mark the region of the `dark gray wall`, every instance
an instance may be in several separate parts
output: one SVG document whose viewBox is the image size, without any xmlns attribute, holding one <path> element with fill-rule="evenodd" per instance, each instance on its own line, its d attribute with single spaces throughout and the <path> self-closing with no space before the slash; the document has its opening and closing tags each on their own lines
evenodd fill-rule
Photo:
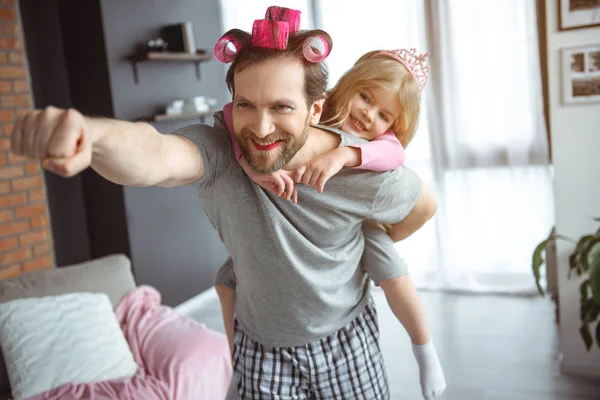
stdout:
<svg viewBox="0 0 600 400">
<path fill-rule="evenodd" d="M 107 57 L 110 77 L 115 117 L 130 120 L 149 115 L 163 108 L 169 102 L 176 99 L 205 95 L 215 98 L 224 104 L 228 98 L 228 92 L 225 85 L 225 65 L 215 60 L 201 63 L 201 80 L 197 82 L 193 63 L 165 62 L 145 62 L 138 65 L 140 83 L 135 85 L 131 65 L 126 58 L 134 52 L 137 45 L 145 43 L 148 39 L 158 36 L 159 30 L 164 25 L 188 21 L 193 22 L 196 46 L 211 51 L 221 33 L 220 12 L 217 0 L 126 0 L 101 0 Z M 169 132 L 174 128 L 191 122 L 180 122 L 157 126 L 162 132 Z"/>
<path fill-rule="evenodd" d="M 194 24 L 197 47 L 210 50 L 221 33 L 218 1 L 176 0 L 21 0 L 20 4 L 36 107 L 55 106 L 76 108 L 86 114 L 130 120 L 154 114 L 174 99 L 203 95 L 217 99 L 222 106 L 230 98 L 224 84 L 225 67 L 216 61 L 201 63 L 202 80 L 197 82 L 193 63 L 145 63 L 139 65 L 140 84 L 136 85 L 128 58 L 139 44 L 156 35 L 162 25 L 190 20 Z M 155 286 L 161 292 L 164 304 L 176 305 L 212 286 L 215 273 L 227 256 L 217 234 L 210 224 L 192 187 L 174 188 L 125 188 L 108 182 L 90 169 L 74 178 L 64 179 L 48 173 L 46 182 L 58 265 L 68 265 L 115 252 L 122 252 L 131 256 L 136 282 Z M 193 120 L 155 126 L 160 132 L 167 133 Z"/>
<path fill-rule="evenodd" d="M 105 117 L 115 117 L 107 66 L 107 55 L 99 0 L 59 0 L 58 2 L 66 67 L 69 80 L 69 92 L 73 107 L 86 115 Z M 125 214 L 123 187 L 106 180 L 90 168 L 81 173 L 82 186 L 85 205 L 91 258 L 96 258 L 111 254 L 121 253 L 131 256 Z"/>
<path fill-rule="evenodd" d="M 159 112 L 172 100 L 203 95 L 217 99 L 222 106 L 229 98 L 225 83 L 225 67 L 216 60 L 201 63 L 201 80 L 197 81 L 193 63 L 147 62 L 138 65 L 139 84 L 135 84 L 131 65 L 126 59 L 135 52 L 137 46 L 158 35 L 160 27 L 168 24 L 191 21 L 194 27 L 196 46 L 210 51 L 221 33 L 218 1 L 176 0 L 101 0 L 110 85 L 115 116 L 120 119 L 132 120 Z M 165 303 L 175 305 L 212 286 L 215 273 L 228 255 L 210 224 L 192 188 L 136 188 L 126 187 L 124 191 L 130 246 L 138 283 L 152 285 L 161 291 Z M 181 121 L 155 125 L 160 132 L 169 133 L 178 127 L 198 121 Z"/>
<path fill-rule="evenodd" d="M 217 270 L 227 258 L 227 254 L 216 232 L 210 224 L 194 190 L 190 187 L 174 188 L 125 188 L 125 196 L 132 257 L 134 264 L 136 281 L 140 284 L 146 284 L 156 287 L 161 293 L 165 304 L 176 305 L 211 287 Z"/>
<path fill-rule="evenodd" d="M 43 108 L 49 105 L 64 108 L 72 107 L 69 91 L 69 80 L 65 61 L 59 10 L 57 2 L 44 0 L 21 0 L 19 4 L 23 29 L 26 42 L 26 49 L 30 73 L 33 98 L 36 108 Z M 87 232 L 88 231 L 82 187 L 81 176 L 65 179 L 50 173 L 44 173 L 52 231 L 56 266 L 68 265 L 85 261 L 91 257 Z"/>
<path fill-rule="evenodd" d="M 50 105 L 61 107 L 74 107 L 85 114 L 111 117 L 113 113 L 104 48 L 104 42 L 99 0 L 91 0 L 84 3 L 77 0 L 21 0 L 20 5 L 35 104 L 38 109 Z M 49 173 L 45 174 L 57 266 L 68 265 L 115 253 L 130 255 L 124 211 L 122 188 L 103 179 L 91 169 L 71 179 L 64 179 Z"/>
</svg>

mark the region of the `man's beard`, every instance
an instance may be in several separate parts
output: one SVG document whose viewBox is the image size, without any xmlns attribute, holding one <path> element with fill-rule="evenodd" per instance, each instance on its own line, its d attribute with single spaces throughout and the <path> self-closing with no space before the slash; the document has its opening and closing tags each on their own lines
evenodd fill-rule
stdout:
<svg viewBox="0 0 600 400">
<path fill-rule="evenodd" d="M 242 151 L 248 162 L 253 170 L 259 173 L 271 173 L 281 169 L 288 163 L 305 144 L 308 136 L 310 125 L 306 123 L 302 133 L 298 138 L 288 132 L 279 130 L 261 139 L 257 137 L 248 129 L 244 128 L 240 133 L 239 144 Z M 258 144 L 267 143 L 272 143 L 278 141 L 282 141 L 275 150 L 267 152 L 256 149 L 250 141 L 254 139 Z"/>
</svg>

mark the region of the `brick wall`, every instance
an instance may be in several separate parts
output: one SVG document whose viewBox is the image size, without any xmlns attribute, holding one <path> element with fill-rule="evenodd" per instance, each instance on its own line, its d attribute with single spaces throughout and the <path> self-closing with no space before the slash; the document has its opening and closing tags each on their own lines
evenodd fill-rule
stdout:
<svg viewBox="0 0 600 400">
<path fill-rule="evenodd" d="M 17 4 L 17 0 L 0 0 L 0 180 L 0 279 L 9 279 L 24 273 L 46 268 L 52 268 L 54 263 L 43 177 L 39 164 L 14 156 L 10 151 L 10 136 L 16 116 L 32 108 L 32 97 L 30 92 L 29 77 Z"/>
</svg>

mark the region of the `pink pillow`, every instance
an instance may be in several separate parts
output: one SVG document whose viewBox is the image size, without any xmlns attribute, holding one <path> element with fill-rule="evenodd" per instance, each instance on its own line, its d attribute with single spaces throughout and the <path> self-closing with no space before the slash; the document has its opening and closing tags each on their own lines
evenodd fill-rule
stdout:
<svg viewBox="0 0 600 400">
<path fill-rule="evenodd" d="M 171 309 L 164 308 L 160 316 L 170 322 L 164 324 L 152 334 L 144 344 L 142 352 L 149 374 L 166 383 L 171 389 L 174 398 L 185 398 L 193 393 L 195 399 L 215 399 L 224 398 L 230 382 L 232 369 L 228 343 L 226 337 L 180 315 L 172 316 L 177 313 Z"/>
<path fill-rule="evenodd" d="M 231 358 L 226 337 L 177 313 L 172 308 L 160 305 L 160 295 L 155 289 L 148 286 L 140 286 L 127 295 L 115 311 L 134 354 L 140 354 L 142 363 L 148 375 L 165 383 L 170 389 L 172 399 L 201 398 L 212 399 L 225 398 L 231 377 Z"/>
<path fill-rule="evenodd" d="M 136 376 L 127 379 L 79 384 L 68 383 L 58 388 L 39 394 L 27 400 L 121 399 L 126 400 L 150 399 L 157 400 L 220 399 L 225 398 L 231 377 L 231 358 L 226 337 L 182 316 L 169 307 L 160 305 L 160 295 L 153 287 L 141 286 L 130 291 L 116 308 L 115 313 L 139 368 Z"/>
</svg>

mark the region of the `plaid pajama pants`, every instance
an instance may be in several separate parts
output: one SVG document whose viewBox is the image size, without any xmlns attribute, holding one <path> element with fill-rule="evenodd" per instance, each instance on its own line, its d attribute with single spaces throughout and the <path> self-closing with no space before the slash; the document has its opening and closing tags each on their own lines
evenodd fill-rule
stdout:
<svg viewBox="0 0 600 400">
<path fill-rule="evenodd" d="M 237 383 L 237 393 L 240 400 L 257 399 L 289 400 L 293 399 L 346 400 L 380 400 L 389 399 L 388 382 L 379 345 L 379 335 L 376 310 L 371 298 L 363 313 L 349 324 L 335 333 L 318 341 L 300 347 L 266 348 L 249 338 L 236 324 L 234 340 L 234 379 Z"/>
</svg>

